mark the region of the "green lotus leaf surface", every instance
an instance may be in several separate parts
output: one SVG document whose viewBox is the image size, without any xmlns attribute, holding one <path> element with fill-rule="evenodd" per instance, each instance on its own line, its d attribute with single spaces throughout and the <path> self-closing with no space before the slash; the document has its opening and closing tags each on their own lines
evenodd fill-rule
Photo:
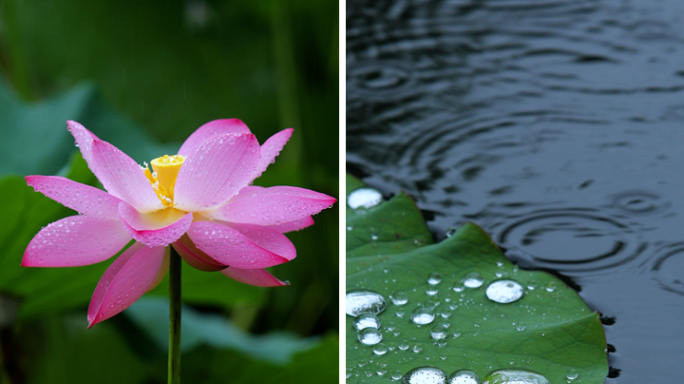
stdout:
<svg viewBox="0 0 684 384">
<path fill-rule="evenodd" d="M 420 367 L 440 368 L 446 376 L 463 369 L 474 371 L 482 379 L 494 371 L 507 369 L 532 371 L 543 376 L 551 383 L 603 383 L 608 371 L 605 336 L 598 312 L 592 312 L 574 290 L 547 272 L 522 270 L 508 261 L 487 233 L 475 224 L 467 223 L 439 244 L 432 244 L 432 238 L 415 204 L 407 195 L 401 193 L 370 208 L 347 209 L 347 291 L 371 291 L 381 294 L 387 303 L 386 309 L 377 315 L 382 340 L 377 344 L 372 344 L 378 337 L 375 331 L 358 332 L 355 327 L 356 318 L 348 315 L 346 320 L 347 366 L 348 383 L 363 380 L 369 384 L 395 380 Z M 348 194 L 366 186 L 356 180 Z M 418 322 L 433 318 L 428 324 L 418 325 L 411 319 L 415 317 Z M 407 240 L 422 237 L 420 241 L 407 245 Z M 471 277 L 481 277 L 482 285 L 475 288 L 479 279 Z M 519 299 L 506 303 L 517 296 L 522 293 Z M 489 292 L 487 287 L 496 282 Z M 403 296 L 408 301 L 401 305 Z"/>
</svg>

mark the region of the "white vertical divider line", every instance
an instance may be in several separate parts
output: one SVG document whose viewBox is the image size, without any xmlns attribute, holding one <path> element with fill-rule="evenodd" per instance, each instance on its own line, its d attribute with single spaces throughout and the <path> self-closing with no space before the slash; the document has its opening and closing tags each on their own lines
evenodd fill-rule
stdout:
<svg viewBox="0 0 684 384">
<path fill-rule="evenodd" d="M 345 304 L 344 300 L 346 291 L 346 229 L 346 187 L 345 183 L 346 177 L 346 0 L 339 0 L 339 120 L 339 197 L 338 201 L 339 217 L 339 333 L 339 384 L 346 383 L 346 323 L 344 306 Z"/>
</svg>

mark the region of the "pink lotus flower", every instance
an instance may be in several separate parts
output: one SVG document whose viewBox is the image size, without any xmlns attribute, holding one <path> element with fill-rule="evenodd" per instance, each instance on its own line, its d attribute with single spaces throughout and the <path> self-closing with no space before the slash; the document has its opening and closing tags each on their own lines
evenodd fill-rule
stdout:
<svg viewBox="0 0 684 384">
<path fill-rule="evenodd" d="M 22 267 L 65 267 L 89 265 L 103 261 L 115 255 L 133 239 L 134 243 L 111 264 L 98 283 L 88 308 L 89 327 L 121 312 L 158 284 L 167 273 L 169 262 L 168 244 L 172 246 L 189 265 L 204 271 L 219 271 L 230 278 L 247 284 L 266 287 L 287 285 L 263 269 L 293 260 L 297 254 L 294 246 L 283 233 L 301 229 L 313 224 L 311 216 L 332 205 L 337 200 L 326 195 L 302 188 L 283 186 L 264 188 L 250 185 L 274 160 L 294 131 L 288 128 L 272 136 L 261 146 L 245 124 L 237 119 L 214 120 L 200 127 L 183 143 L 177 155 L 160 157 L 151 161 L 152 172 L 146 163 L 143 168 L 116 147 L 100 139 L 77 122 L 68 121 L 67 125 L 91 170 L 108 192 L 58 176 L 26 176 L 27 183 L 38 192 L 78 212 L 77 216 L 66 217 L 43 228 L 30 242 L 23 256 Z"/>
</svg>

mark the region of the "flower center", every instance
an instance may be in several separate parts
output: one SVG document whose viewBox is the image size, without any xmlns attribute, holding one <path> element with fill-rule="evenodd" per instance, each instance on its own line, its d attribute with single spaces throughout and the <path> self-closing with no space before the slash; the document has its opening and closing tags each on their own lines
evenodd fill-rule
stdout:
<svg viewBox="0 0 684 384">
<path fill-rule="evenodd" d="M 173 206 L 174 190 L 175 183 L 180 169 L 185 159 L 183 155 L 173 155 L 171 156 L 165 155 L 151 160 L 152 173 L 145 163 L 144 172 L 158 196 L 164 205 L 168 207 Z"/>
</svg>

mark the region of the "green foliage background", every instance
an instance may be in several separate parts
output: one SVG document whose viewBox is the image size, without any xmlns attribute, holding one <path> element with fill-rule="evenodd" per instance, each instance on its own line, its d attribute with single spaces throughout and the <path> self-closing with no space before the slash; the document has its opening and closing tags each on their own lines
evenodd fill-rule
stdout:
<svg viewBox="0 0 684 384">
<path fill-rule="evenodd" d="M 125 313 L 86 331 L 85 310 L 99 277 L 111 261 L 88 267 L 58 269 L 25 269 L 18 267 L 26 244 L 42 225 L 74 213 L 32 191 L 22 179 L 25 174 L 63 174 L 81 182 L 98 185 L 76 151 L 64 121 L 74 118 L 142 163 L 165 153 L 175 153 L 181 142 L 200 125 L 215 118 L 242 118 L 262 142 L 281 129 L 295 127 L 294 135 L 274 164 L 255 183 L 261 185 L 294 185 L 338 196 L 338 2 L 309 0 L 232 2 L 226 1 L 41 1 L 4 0 L 0 5 L 0 216 L 0 340 L 3 364 L 0 381 L 11 383 L 72 382 L 165 383 L 165 358 L 163 348 L 155 340 L 158 328 Z M 217 316 L 252 334 L 284 332 L 283 347 L 273 353 L 279 358 L 264 358 L 221 343 L 201 342 L 184 353 L 183 375 L 193 382 L 302 382 L 337 382 L 338 206 L 315 216 L 316 225 L 289 236 L 299 251 L 296 261 L 272 269 L 273 274 L 292 283 L 288 288 L 264 289 L 239 284 L 220 275 L 184 268 L 184 302 L 197 312 L 195 329 L 203 329 L 203 319 L 216 326 Z M 165 298 L 167 281 L 147 296 Z M 144 306 L 136 309 L 137 313 L 155 310 Z"/>
</svg>

